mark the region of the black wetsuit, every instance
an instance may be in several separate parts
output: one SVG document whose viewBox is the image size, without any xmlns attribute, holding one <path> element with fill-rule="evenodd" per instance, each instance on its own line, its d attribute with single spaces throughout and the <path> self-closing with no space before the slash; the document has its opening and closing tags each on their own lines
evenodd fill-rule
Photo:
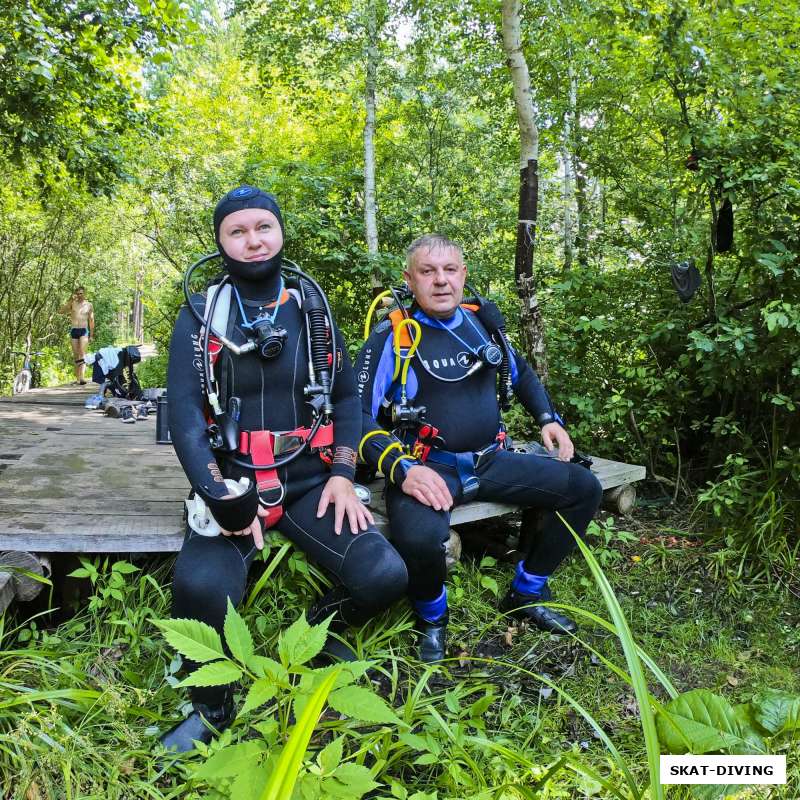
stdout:
<svg viewBox="0 0 800 800">
<path fill-rule="evenodd" d="M 425 420 L 438 429 L 445 442 L 440 448 L 448 453 L 461 453 L 473 464 L 471 454 L 494 446 L 501 425 L 496 368 L 486 366 L 464 378 L 475 359 L 473 353 L 490 338 L 475 314 L 462 306 L 446 323 L 430 319 L 418 308 L 413 314 L 422 327 L 422 340 L 410 366 L 407 387 L 409 401 L 426 408 Z M 547 511 L 541 529 L 524 531 L 531 544 L 523 568 L 537 576 L 549 576 L 575 545 L 573 537 L 554 512 L 559 511 L 579 535 L 583 535 L 602 498 L 600 483 L 586 467 L 546 457 L 516 453 L 498 447 L 482 458 L 474 471 L 479 481 L 475 499 L 514 503 Z M 387 482 L 387 505 L 393 542 L 409 568 L 409 594 L 414 601 L 431 601 L 440 596 L 445 578 L 445 545 L 449 536 L 449 512 L 436 511 L 403 492 L 401 487 L 409 466 L 419 462 L 403 457 L 399 448 L 391 449 L 395 436 L 371 435 L 361 445 L 364 458 L 374 468 L 382 456 L 381 472 L 394 479 Z M 364 431 L 392 430 L 386 395 L 396 401 L 401 391 L 392 380 L 394 361 L 391 324 L 387 319 L 376 327 L 361 350 L 355 367 L 365 420 Z M 549 398 L 536 373 L 520 355 L 512 352 L 511 374 L 514 393 L 540 426 L 557 419 Z M 444 478 L 456 504 L 464 502 L 463 482 L 456 466 L 434 463 L 432 457 L 426 463 Z"/>
<path fill-rule="evenodd" d="M 354 479 L 355 452 L 361 433 L 361 413 L 351 366 L 343 340 L 337 330 L 336 373 L 334 391 L 334 459 L 330 470 L 315 453 L 306 453 L 277 472 L 285 490 L 282 517 L 276 527 L 347 588 L 350 598 L 341 606 L 342 617 L 351 624 L 360 624 L 405 594 L 407 571 L 396 551 L 374 527 L 354 536 L 345 518 L 342 534 L 334 533 L 334 507 L 332 502 L 322 519 L 315 515 L 324 484 L 332 474 Z M 308 357 L 306 327 L 296 297 L 286 292 L 275 322 L 287 330 L 288 335 L 281 353 L 269 362 L 253 351 L 238 357 L 224 347 L 214 369 L 223 397 L 237 396 L 241 402 L 240 430 L 288 431 L 311 424 L 312 413 L 302 390 L 308 382 Z M 170 345 L 168 388 L 170 431 L 175 450 L 192 486 L 209 496 L 220 498 L 227 492 L 222 477 L 254 476 L 252 471 L 215 456 L 209 445 L 201 365 L 199 323 L 185 306 L 179 313 Z M 251 536 L 204 537 L 189 529 L 175 567 L 173 616 L 199 619 L 222 631 L 228 596 L 236 606 L 243 596 L 247 574 L 256 550 Z M 250 321 L 264 304 L 278 296 L 279 277 L 256 285 L 237 282 L 245 314 Z M 238 303 L 231 302 L 227 337 L 240 345 L 247 340 Z M 193 691 L 193 699 L 213 704 L 222 696 L 220 688 Z M 197 295 L 192 302 L 202 316 L 205 298 Z"/>
</svg>

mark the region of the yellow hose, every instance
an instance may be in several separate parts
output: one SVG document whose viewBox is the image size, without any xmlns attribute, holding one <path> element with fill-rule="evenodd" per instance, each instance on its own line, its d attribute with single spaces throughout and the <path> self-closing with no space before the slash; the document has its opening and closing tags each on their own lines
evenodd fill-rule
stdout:
<svg viewBox="0 0 800 800">
<path fill-rule="evenodd" d="M 396 449 L 400 450 L 402 452 L 403 446 L 398 442 L 393 442 L 385 448 L 378 460 L 377 465 L 377 470 L 382 473 L 382 467 L 383 461 L 387 455 L 391 452 Z"/>
<path fill-rule="evenodd" d="M 358 454 L 362 460 L 366 460 L 363 453 L 363 447 L 366 442 L 372 437 L 378 435 L 385 435 L 389 438 L 391 436 L 390 432 L 385 430 L 374 430 L 367 433 L 363 436 L 360 442 L 358 449 Z"/>
<path fill-rule="evenodd" d="M 365 321 L 364 334 L 365 341 L 369 336 L 372 316 L 380 303 L 386 296 L 391 295 L 391 290 L 385 290 L 376 296 L 373 300 L 368 310 Z"/>
<path fill-rule="evenodd" d="M 394 478 L 394 472 L 395 468 L 400 461 L 405 460 L 412 460 L 416 461 L 415 456 L 405 454 L 398 457 L 393 463 L 391 467 L 389 476 L 390 482 L 395 483 Z"/>
<path fill-rule="evenodd" d="M 405 318 L 394 329 L 394 343 L 395 362 L 392 381 L 396 380 L 399 375 L 401 378 L 401 386 L 405 387 L 407 379 L 408 370 L 414 354 L 419 345 L 422 335 L 420 324 L 416 320 L 409 318 Z M 400 345 L 400 335 L 405 327 L 409 327 L 412 332 L 412 338 L 411 345 L 408 349 L 407 353 L 403 356 Z M 401 363 L 402 365 L 402 375 L 401 372 Z"/>
</svg>

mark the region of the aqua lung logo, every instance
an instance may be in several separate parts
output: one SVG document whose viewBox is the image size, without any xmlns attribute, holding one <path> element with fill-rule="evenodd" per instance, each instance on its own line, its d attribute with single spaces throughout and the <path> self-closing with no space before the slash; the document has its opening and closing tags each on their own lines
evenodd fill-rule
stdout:
<svg viewBox="0 0 800 800">
<path fill-rule="evenodd" d="M 426 369 L 433 369 L 435 370 L 453 368 L 460 366 L 465 369 L 470 366 L 472 362 L 471 354 L 461 351 L 455 358 L 446 354 L 440 358 L 426 359 L 421 358 L 422 362 Z"/>
<path fill-rule="evenodd" d="M 357 375 L 357 386 L 358 394 L 362 395 L 365 385 L 369 382 L 370 376 L 369 371 L 371 360 L 372 351 L 371 348 L 367 348 L 364 352 L 364 360 L 362 368 Z"/>
<path fill-rule="evenodd" d="M 193 353 L 193 366 L 198 371 L 201 385 L 201 389 L 205 392 L 205 380 L 203 362 L 203 357 L 202 346 L 199 334 L 195 333 L 191 334 Z"/>
</svg>

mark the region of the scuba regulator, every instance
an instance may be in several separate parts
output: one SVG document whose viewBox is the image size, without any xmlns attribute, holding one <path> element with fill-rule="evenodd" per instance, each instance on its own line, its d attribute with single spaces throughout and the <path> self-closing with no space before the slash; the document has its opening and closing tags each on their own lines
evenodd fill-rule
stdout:
<svg viewBox="0 0 800 800">
<path fill-rule="evenodd" d="M 288 333 L 285 328 L 275 325 L 269 314 L 263 312 L 252 320 L 250 327 L 253 333 L 257 351 L 262 358 L 269 360 L 276 358 L 281 352 L 288 337 Z"/>
</svg>

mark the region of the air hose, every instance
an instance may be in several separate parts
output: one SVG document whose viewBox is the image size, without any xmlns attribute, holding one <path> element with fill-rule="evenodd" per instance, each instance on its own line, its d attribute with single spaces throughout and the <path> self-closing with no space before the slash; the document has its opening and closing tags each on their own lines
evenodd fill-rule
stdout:
<svg viewBox="0 0 800 800">
<path fill-rule="evenodd" d="M 310 356 L 315 376 L 319 387 L 309 387 L 309 392 L 318 388 L 323 398 L 323 413 L 329 415 L 333 413 L 333 407 L 331 399 L 331 375 L 334 367 L 333 363 L 334 353 L 333 348 L 329 349 L 328 342 L 331 335 L 322 294 L 314 284 L 305 279 L 301 279 L 301 285 L 303 292 L 303 310 L 307 317 L 310 345 Z"/>
<path fill-rule="evenodd" d="M 395 355 L 395 361 L 392 382 L 400 376 L 401 396 L 401 402 L 405 403 L 407 398 L 406 391 L 407 377 L 411 361 L 418 347 L 422 337 L 421 327 L 417 321 L 411 318 L 405 318 L 395 327 L 393 337 L 393 347 Z M 401 353 L 400 338 L 402 332 L 407 326 L 413 333 L 410 345 L 405 356 Z"/>
<path fill-rule="evenodd" d="M 372 317 L 376 310 L 383 300 L 386 297 L 392 294 L 392 290 L 390 289 L 382 292 L 374 298 L 368 310 L 365 321 L 364 334 L 365 341 L 369 337 Z"/>
</svg>

